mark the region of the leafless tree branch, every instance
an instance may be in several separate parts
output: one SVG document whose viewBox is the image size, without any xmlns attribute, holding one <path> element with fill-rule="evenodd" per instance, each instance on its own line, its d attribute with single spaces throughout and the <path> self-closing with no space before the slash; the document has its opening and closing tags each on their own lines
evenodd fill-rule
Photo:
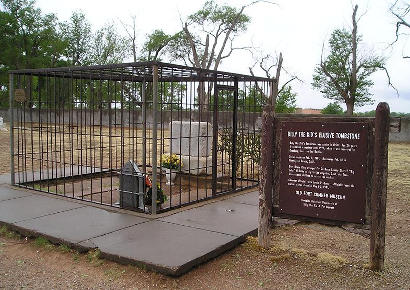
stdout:
<svg viewBox="0 0 410 290">
<path fill-rule="evenodd" d="M 132 16 L 131 17 L 132 21 L 132 25 L 131 25 L 124 23 L 120 18 L 119 20 L 129 38 L 129 39 L 131 42 L 132 46 L 131 51 L 132 49 L 133 59 L 135 63 L 137 60 L 137 56 L 136 37 L 136 16 L 134 15 Z"/>
<path fill-rule="evenodd" d="M 396 27 L 395 34 L 396 38 L 395 39 L 390 45 L 392 45 L 398 41 L 400 33 L 400 28 L 403 26 L 409 28 L 410 28 L 410 23 L 403 18 L 410 12 L 410 4 L 407 4 L 407 6 L 404 10 L 404 12 L 400 15 L 395 9 L 398 2 L 398 0 L 396 0 L 390 7 L 389 9 L 390 11 L 398 20 L 396 23 Z M 410 58 L 408 57 L 403 57 L 406 58 Z"/>
</svg>

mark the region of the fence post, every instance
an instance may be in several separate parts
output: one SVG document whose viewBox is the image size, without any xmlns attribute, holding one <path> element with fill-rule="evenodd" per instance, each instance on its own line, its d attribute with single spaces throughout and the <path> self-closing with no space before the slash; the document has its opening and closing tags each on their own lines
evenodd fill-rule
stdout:
<svg viewBox="0 0 410 290">
<path fill-rule="evenodd" d="M 12 185 L 15 185 L 15 177 L 14 158 L 14 129 L 13 131 L 14 123 L 14 111 L 13 107 L 14 97 L 14 76 L 13 74 L 9 74 L 9 112 L 10 132 L 10 175 L 11 179 L 10 180 Z"/>
<path fill-rule="evenodd" d="M 152 137 L 153 141 L 152 146 L 152 205 L 151 203 L 152 209 L 151 214 L 157 214 L 157 206 L 156 202 L 157 198 L 157 114 L 158 92 L 158 65 L 154 63 L 153 68 L 153 109 L 152 107 L 153 115 L 153 128 Z"/>
<path fill-rule="evenodd" d="M 236 191 L 236 179 L 238 162 L 237 155 L 237 138 L 238 134 L 237 130 L 238 126 L 237 126 L 238 104 L 238 80 L 239 79 L 235 78 L 234 83 L 234 98 L 233 109 L 233 113 L 232 144 L 232 154 L 231 158 L 232 170 L 232 189 Z"/>
<path fill-rule="evenodd" d="M 390 110 L 388 104 L 384 102 L 378 104 L 376 111 L 375 126 L 374 158 L 373 187 L 371 198 L 371 228 L 370 251 L 370 267 L 372 270 L 381 271 L 384 269 L 385 237 L 386 213 L 387 184 L 388 168 L 388 144 L 389 138 Z"/>
<path fill-rule="evenodd" d="M 259 192 L 259 211 L 258 234 L 258 241 L 260 246 L 264 248 L 269 248 L 269 232 L 270 222 L 272 215 L 272 197 L 273 175 L 273 132 L 274 108 L 271 104 L 267 104 L 263 109 L 262 118 L 261 145 L 260 175 Z"/>
</svg>

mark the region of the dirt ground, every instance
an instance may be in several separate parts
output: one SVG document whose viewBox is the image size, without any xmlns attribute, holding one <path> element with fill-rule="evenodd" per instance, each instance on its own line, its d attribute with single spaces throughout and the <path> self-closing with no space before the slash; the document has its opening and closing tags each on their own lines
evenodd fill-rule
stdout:
<svg viewBox="0 0 410 290">
<path fill-rule="evenodd" d="M 155 289 L 159 288 L 172 289 L 228 289 L 239 288 L 252 289 L 256 288 L 275 289 L 349 289 L 353 288 L 386 289 L 410 289 L 410 208 L 410 144 L 390 144 L 387 212 L 386 253 L 385 271 L 378 274 L 367 269 L 369 250 L 369 240 L 362 236 L 351 233 L 339 227 L 325 226 L 313 223 L 304 223 L 276 228 L 271 231 L 272 248 L 268 251 L 262 250 L 257 246 L 256 238 L 249 238 L 247 242 L 217 258 L 198 267 L 179 278 L 173 278 L 150 272 L 134 266 L 124 266 L 98 258 L 98 252 L 80 254 L 62 245 L 51 245 L 44 239 L 28 240 L 9 231 L 4 227 L 0 227 L 0 289 L 32 288 L 71 289 Z M 0 132 L 0 173 L 8 172 L 9 161 L 8 154 L 8 132 Z"/>
</svg>

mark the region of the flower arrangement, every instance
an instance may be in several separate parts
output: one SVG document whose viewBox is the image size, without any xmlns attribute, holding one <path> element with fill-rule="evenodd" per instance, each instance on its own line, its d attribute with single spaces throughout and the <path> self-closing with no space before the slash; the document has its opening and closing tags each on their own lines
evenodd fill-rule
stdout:
<svg viewBox="0 0 410 290">
<path fill-rule="evenodd" d="M 181 165 L 182 167 L 183 165 L 180 159 L 177 154 L 171 154 L 173 155 L 165 154 L 161 156 L 161 163 L 162 167 L 170 169 L 180 169 Z"/>
<path fill-rule="evenodd" d="M 162 204 L 167 200 L 167 197 L 160 186 L 161 185 L 157 185 L 157 199 L 156 201 L 157 205 L 161 205 Z M 151 206 L 152 202 L 152 187 L 149 187 L 148 191 L 145 193 L 144 198 L 144 204 L 147 206 Z"/>
<path fill-rule="evenodd" d="M 143 201 L 146 206 L 151 206 L 152 202 L 152 182 L 148 176 L 146 176 L 145 181 L 146 185 L 148 188 L 147 192 L 144 195 Z M 167 196 L 164 193 L 161 187 L 157 183 L 157 199 L 156 201 L 157 205 L 161 205 L 162 204 L 167 200 Z"/>
</svg>

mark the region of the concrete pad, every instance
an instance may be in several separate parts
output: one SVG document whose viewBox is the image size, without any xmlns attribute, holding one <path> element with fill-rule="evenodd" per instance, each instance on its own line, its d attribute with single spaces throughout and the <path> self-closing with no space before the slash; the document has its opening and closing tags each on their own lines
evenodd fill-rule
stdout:
<svg viewBox="0 0 410 290">
<path fill-rule="evenodd" d="M 195 208 L 181 212 L 159 219 L 161 221 L 207 230 L 232 235 L 239 237 L 253 233 L 258 228 L 258 208 L 254 206 L 250 205 L 231 202 L 228 200 L 217 202 L 205 205 L 201 207 Z"/>
<path fill-rule="evenodd" d="M 193 267 L 214 257 L 242 242 L 240 238 L 228 235 L 173 224 L 157 221 L 151 221 L 117 231 L 113 233 L 89 240 L 82 244 L 86 246 L 93 245 L 101 250 L 102 256 L 119 262 L 126 263 L 140 264 L 149 269 L 161 272 L 168 275 L 179 276 Z"/>
<path fill-rule="evenodd" d="M 56 199 L 57 198 L 38 196 L 40 195 L 33 195 L 14 199 L 12 199 L 0 202 L 0 221 L 6 223 L 13 223 L 42 216 L 59 212 L 76 208 L 83 207 L 84 205 L 72 202 Z"/>
<path fill-rule="evenodd" d="M 19 190 L 13 189 L 7 186 L 0 186 L 0 202 L 3 201 L 11 199 L 23 197 L 33 195 L 29 192 L 24 190 Z"/>
<path fill-rule="evenodd" d="M 258 191 L 255 191 L 251 192 L 235 196 L 236 197 L 229 198 L 229 201 L 234 202 L 251 205 L 258 206 L 259 204 L 259 195 Z"/>
<path fill-rule="evenodd" d="M 109 212 L 103 209 L 88 206 L 75 209 L 24 221 L 16 223 L 16 226 L 48 236 L 58 242 L 65 242 L 69 244 L 76 243 L 114 231 L 123 228 L 133 225 L 149 221 L 149 219 L 139 217 L 122 213 Z"/>
<path fill-rule="evenodd" d="M 9 184 L 11 183 L 11 179 L 10 174 L 1 174 L 0 177 L 0 184 Z"/>
</svg>

